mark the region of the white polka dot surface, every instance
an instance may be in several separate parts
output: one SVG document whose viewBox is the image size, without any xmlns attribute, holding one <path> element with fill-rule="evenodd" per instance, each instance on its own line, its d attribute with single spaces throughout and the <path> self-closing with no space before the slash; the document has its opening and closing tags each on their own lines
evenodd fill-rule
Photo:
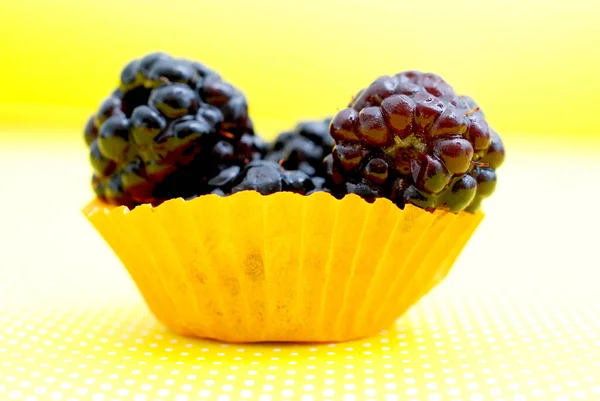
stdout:
<svg viewBox="0 0 600 401">
<path fill-rule="evenodd" d="M 482 299 L 449 297 L 446 291 L 439 291 L 412 310 L 393 327 L 372 338 L 347 343 L 294 345 L 284 344 L 228 344 L 174 336 L 157 323 L 140 302 L 130 301 L 58 305 L 54 308 L 2 308 L 0 343 L 0 399 L 147 399 L 151 400 L 224 399 L 357 399 L 487 399 L 553 399 L 557 397 L 600 399 L 600 338 L 597 334 L 599 310 L 551 308 L 535 302 L 514 306 L 509 303 Z"/>
<path fill-rule="evenodd" d="M 447 280 L 387 330 L 374 337 L 346 343 L 328 344 L 229 344 L 177 336 L 164 329 L 149 312 L 122 266 L 78 211 L 90 193 L 71 187 L 73 182 L 87 182 L 87 169 L 78 166 L 86 158 L 73 150 L 46 160 L 40 150 L 26 159 L 29 176 L 9 178 L 7 187 L 15 188 L 22 179 L 36 180 L 36 191 L 56 195 L 41 203 L 31 187 L 23 198 L 2 200 L 0 243 L 0 400 L 306 400 L 600 400 L 600 295 L 597 290 L 600 268 L 594 257 L 594 220 L 583 210 L 553 217 L 553 226 L 544 226 L 552 209 L 543 205 L 534 209 L 520 208 L 520 200 L 501 194 L 510 190 L 527 194 L 530 180 L 521 169 L 508 167 L 502 176 L 515 187 L 499 185 L 499 197 L 489 200 L 488 215 Z M 5 171 L 16 162 L 13 152 L 0 152 L 0 168 Z M 598 176 L 600 163 L 579 169 L 581 180 Z M 527 171 L 533 178 L 541 169 L 533 162 Z M 532 159 L 515 157 L 523 166 Z M 52 181 L 53 177 L 65 177 L 65 182 Z"/>
</svg>

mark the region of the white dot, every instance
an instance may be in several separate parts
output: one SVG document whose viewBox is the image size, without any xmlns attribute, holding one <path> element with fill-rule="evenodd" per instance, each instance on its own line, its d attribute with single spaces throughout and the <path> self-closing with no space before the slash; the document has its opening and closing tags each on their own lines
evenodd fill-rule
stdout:
<svg viewBox="0 0 600 401">
<path fill-rule="evenodd" d="M 140 394 L 136 394 L 133 399 L 135 401 L 147 401 L 147 399 L 146 395 Z"/>
<path fill-rule="evenodd" d="M 483 395 L 479 394 L 472 394 L 471 397 L 471 401 L 483 401 L 484 399 Z"/>
<path fill-rule="evenodd" d="M 314 385 L 310 384 L 305 384 L 303 387 L 304 391 L 311 391 L 315 389 Z"/>
<path fill-rule="evenodd" d="M 262 387 L 263 391 L 268 392 L 269 392 L 273 391 L 274 387 L 273 385 L 265 385 Z"/>
<path fill-rule="evenodd" d="M 386 389 L 389 390 L 395 390 L 396 388 L 396 384 L 392 383 L 386 383 L 385 386 Z"/>
<path fill-rule="evenodd" d="M 376 394 L 376 390 L 372 388 L 370 388 L 365 390 L 364 394 L 368 396 L 375 396 Z"/>
<path fill-rule="evenodd" d="M 437 393 L 433 393 L 428 396 L 428 401 L 440 401 L 441 399 L 440 395 Z"/>
<path fill-rule="evenodd" d="M 284 385 L 290 386 L 294 385 L 295 381 L 294 383 L 294 380 L 287 379 L 289 380 L 284 380 Z"/>
<path fill-rule="evenodd" d="M 148 384 L 144 384 L 141 386 L 141 390 L 146 391 L 148 391 L 152 389 L 152 385 Z"/>
<path fill-rule="evenodd" d="M 351 383 L 347 383 L 349 384 L 344 384 L 344 389 L 348 391 L 352 391 L 355 390 L 355 385 Z"/>
<path fill-rule="evenodd" d="M 385 398 L 385 401 L 399 401 L 400 399 L 398 395 L 394 394 L 387 394 Z"/>
<path fill-rule="evenodd" d="M 86 395 L 88 393 L 88 389 L 86 388 L 79 388 L 76 390 L 76 394 L 79 395 Z"/>
<path fill-rule="evenodd" d="M 92 397 L 92 401 L 104 401 L 105 397 L 103 394 L 93 394 Z"/>
<path fill-rule="evenodd" d="M 345 394 L 343 397 L 343 401 L 356 401 L 356 396 L 352 394 Z"/>
<path fill-rule="evenodd" d="M 227 384 L 222 386 L 222 390 L 226 392 L 229 392 L 233 390 L 233 386 L 229 384 Z"/>
<path fill-rule="evenodd" d="M 375 382 L 376 381 L 372 378 L 366 378 L 364 381 L 365 384 L 369 385 L 373 385 Z"/>
<path fill-rule="evenodd" d="M 303 396 L 302 394 L 301 401 L 314 401 L 314 397 L 312 395 L 308 394 L 304 394 Z"/>
<path fill-rule="evenodd" d="M 227 395 L 220 395 L 217 399 L 217 401 L 230 401 L 230 397 Z"/>
<path fill-rule="evenodd" d="M 439 389 L 438 388 L 437 384 L 432 382 L 433 383 L 428 383 L 426 384 L 426 388 L 431 391 L 435 390 Z"/>
<path fill-rule="evenodd" d="M 200 391 L 199 394 L 202 397 L 209 397 L 211 395 L 211 391 L 206 389 L 204 389 Z"/>
<path fill-rule="evenodd" d="M 62 393 L 58 392 L 52 392 L 50 398 L 53 401 L 59 401 L 63 399 L 63 397 Z"/>
<path fill-rule="evenodd" d="M 245 389 L 240 392 L 241 397 L 245 398 L 249 398 L 252 397 L 253 392 L 251 390 Z"/>
<path fill-rule="evenodd" d="M 183 394 L 180 394 L 175 397 L 175 401 L 188 401 L 188 396 Z"/>
<path fill-rule="evenodd" d="M 8 397 L 11 399 L 17 399 L 21 398 L 22 393 L 20 391 L 16 390 L 9 392 Z"/>
<path fill-rule="evenodd" d="M 170 393 L 171 392 L 167 389 L 161 389 L 158 391 L 158 395 L 162 397 L 165 397 L 169 395 Z"/>
<path fill-rule="evenodd" d="M 532 392 L 533 395 L 537 397 L 542 397 L 544 395 L 544 391 L 540 389 L 534 389 Z"/>
<path fill-rule="evenodd" d="M 44 387 L 36 387 L 34 391 L 37 394 L 45 394 L 47 391 L 48 390 Z"/>
<path fill-rule="evenodd" d="M 414 388 L 409 388 L 406 390 L 406 394 L 410 396 L 413 396 L 418 394 L 418 389 Z"/>
<path fill-rule="evenodd" d="M 335 395 L 335 391 L 332 389 L 327 389 L 323 391 L 323 396 L 330 397 L 334 396 Z"/>
<path fill-rule="evenodd" d="M 130 392 L 126 389 L 120 389 L 117 391 L 117 395 L 122 396 L 127 396 L 129 393 Z"/>
<path fill-rule="evenodd" d="M 292 397 L 294 394 L 293 390 L 289 389 L 284 389 L 281 393 L 282 396 L 285 397 Z"/>
<path fill-rule="evenodd" d="M 272 397 L 269 395 L 264 395 L 264 394 L 259 397 L 259 401 L 272 401 Z"/>
</svg>

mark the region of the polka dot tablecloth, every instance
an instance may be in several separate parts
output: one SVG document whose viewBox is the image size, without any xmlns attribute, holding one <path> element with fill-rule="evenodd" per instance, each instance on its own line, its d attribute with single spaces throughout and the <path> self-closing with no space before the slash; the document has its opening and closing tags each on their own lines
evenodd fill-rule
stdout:
<svg viewBox="0 0 600 401">
<path fill-rule="evenodd" d="M 556 168 L 549 176 L 544 156 L 535 159 L 515 151 L 513 164 L 505 169 L 497 198 L 490 200 L 484 222 L 457 263 L 450 277 L 391 327 L 373 338 L 338 344 L 229 344 L 174 336 L 153 319 L 119 261 L 78 212 L 89 196 L 84 150 L 58 145 L 52 157 L 40 149 L 22 153 L 18 147 L 0 150 L 0 171 L 8 171 L 18 163 L 26 168 L 4 180 L 5 188 L 21 188 L 21 196 L 1 200 L 0 216 L 0 400 L 304 400 L 600 400 L 600 264 L 595 256 L 598 218 L 581 208 L 557 215 L 550 205 L 538 203 L 540 189 L 530 187 L 531 178 L 540 176 L 545 198 L 562 195 L 550 180 L 569 173 Z M 600 162 L 580 165 L 575 179 L 585 183 L 600 175 Z M 41 202 L 38 193 L 48 194 Z"/>
</svg>

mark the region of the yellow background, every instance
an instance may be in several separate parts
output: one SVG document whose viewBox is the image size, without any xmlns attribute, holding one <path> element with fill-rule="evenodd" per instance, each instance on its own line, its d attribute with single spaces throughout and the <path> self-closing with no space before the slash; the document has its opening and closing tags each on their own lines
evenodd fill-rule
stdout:
<svg viewBox="0 0 600 401">
<path fill-rule="evenodd" d="M 203 61 L 246 92 L 258 130 L 269 135 L 301 118 L 325 116 L 345 106 L 351 96 L 378 76 L 412 68 L 439 73 L 460 92 L 470 94 L 480 103 L 492 124 L 502 133 L 592 135 L 600 132 L 597 107 L 600 90 L 600 2 L 593 0 L 554 1 L 532 0 L 510 0 L 499 2 L 459 0 L 449 1 L 282 0 L 233 1 L 83 0 L 0 0 L 0 125 L 79 129 L 87 117 L 116 84 L 121 68 L 131 59 L 156 49 Z"/>
<path fill-rule="evenodd" d="M 597 254 L 600 219 L 596 205 L 600 195 L 599 104 L 600 84 L 600 3 L 596 0 L 546 1 L 470 1 L 266 0 L 252 1 L 0 0 L 0 375 L 0 400 L 265 400 L 531 400 L 598 399 L 600 395 L 600 265 Z M 343 107 L 354 93 L 380 75 L 413 68 L 440 73 L 457 91 L 473 95 L 506 142 L 508 159 L 500 171 L 497 193 L 483 205 L 486 217 L 446 280 L 385 332 L 369 339 L 336 345 L 231 345 L 179 337 L 165 330 L 150 313 L 122 265 L 79 211 L 94 196 L 89 184 L 91 173 L 81 131 L 86 119 L 115 85 L 126 61 L 154 50 L 202 60 L 246 92 L 258 131 L 271 136 L 302 118 L 328 115 Z"/>
</svg>

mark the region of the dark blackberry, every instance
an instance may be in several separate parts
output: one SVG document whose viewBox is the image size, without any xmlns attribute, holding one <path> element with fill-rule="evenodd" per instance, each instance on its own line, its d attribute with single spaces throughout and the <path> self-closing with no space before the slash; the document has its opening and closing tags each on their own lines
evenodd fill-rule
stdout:
<svg viewBox="0 0 600 401">
<path fill-rule="evenodd" d="M 208 184 L 211 188 L 211 192 L 220 195 L 226 195 L 248 190 L 253 190 L 265 195 L 271 194 L 284 191 L 297 193 L 305 195 L 316 189 L 315 181 L 302 171 L 285 171 L 278 163 L 262 160 L 256 160 L 242 168 L 235 166 L 222 170 L 219 174 L 209 180 Z"/>
<path fill-rule="evenodd" d="M 482 200 L 494 191 L 496 179 L 495 171 L 504 161 L 504 148 L 500 137 L 489 127 L 481 110 L 470 97 L 456 95 L 451 86 L 435 74 L 410 71 L 391 76 L 381 77 L 359 93 L 347 108 L 340 111 L 331 121 L 330 132 L 336 143 L 332 155 L 327 157 L 324 164 L 329 185 L 337 198 L 354 192 L 369 201 L 379 197 L 388 197 L 400 207 L 410 203 L 428 210 L 442 209 L 454 212 L 465 210 L 473 212 L 478 209 Z"/>
<path fill-rule="evenodd" d="M 128 64 L 122 71 L 120 86 L 101 105 L 97 113 L 88 120 L 84 134 L 94 172 L 92 184 L 98 196 L 111 203 L 132 206 L 144 203 L 159 204 L 165 200 L 177 197 L 187 197 L 210 192 L 209 179 L 228 167 L 240 167 L 264 156 L 267 147 L 254 132 L 247 111 L 247 101 L 242 93 L 211 70 L 199 63 L 174 58 L 163 53 L 153 53 Z"/>
<path fill-rule="evenodd" d="M 334 144 L 333 138 L 329 135 L 329 128 L 330 118 L 318 121 L 306 121 L 297 124 L 293 131 L 281 133 L 271 145 L 268 153 L 265 159 L 275 162 L 281 162 L 283 167 L 288 170 L 299 170 L 311 176 L 325 177 L 326 170 L 323 164 L 323 159 L 332 151 Z"/>
</svg>

